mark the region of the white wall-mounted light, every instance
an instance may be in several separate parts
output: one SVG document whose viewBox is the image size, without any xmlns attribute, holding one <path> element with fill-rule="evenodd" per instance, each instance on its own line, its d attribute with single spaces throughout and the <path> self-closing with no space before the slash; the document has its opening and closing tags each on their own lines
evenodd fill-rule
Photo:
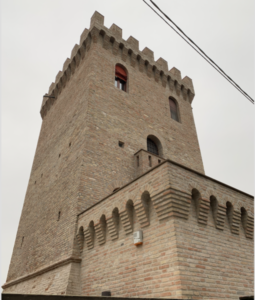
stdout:
<svg viewBox="0 0 255 300">
<path fill-rule="evenodd" d="M 134 245 L 139 246 L 137 245 L 142 245 L 143 243 L 143 231 L 141 230 L 139 230 L 133 233 L 134 241 Z"/>
</svg>

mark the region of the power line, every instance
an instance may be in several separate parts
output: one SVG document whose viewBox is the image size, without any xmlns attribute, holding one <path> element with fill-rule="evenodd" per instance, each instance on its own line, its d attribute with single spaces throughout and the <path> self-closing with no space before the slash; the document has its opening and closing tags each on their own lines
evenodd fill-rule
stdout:
<svg viewBox="0 0 255 300">
<path fill-rule="evenodd" d="M 230 83 L 245 97 L 253 104 L 254 104 L 254 100 L 233 80 L 209 57 L 203 50 L 199 47 L 181 30 L 164 12 L 151 0 L 150 1 L 164 16 L 166 18 L 174 25 L 177 29 L 176 29 L 163 18 L 157 11 L 144 0 L 142 1 L 153 10 L 168 26 L 172 29 L 187 43 L 202 57 L 217 71 Z"/>
</svg>

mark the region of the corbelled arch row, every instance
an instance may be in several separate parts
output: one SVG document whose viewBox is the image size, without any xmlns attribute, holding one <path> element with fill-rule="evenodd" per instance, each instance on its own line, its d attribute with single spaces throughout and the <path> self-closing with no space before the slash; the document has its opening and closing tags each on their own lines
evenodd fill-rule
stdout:
<svg viewBox="0 0 255 300">
<path fill-rule="evenodd" d="M 93 249 L 95 238 L 98 239 L 99 245 L 103 245 L 106 241 L 106 227 L 112 241 L 118 239 L 119 235 L 119 224 L 122 223 L 126 235 L 133 233 L 133 223 L 134 225 L 133 214 L 134 210 L 142 229 L 150 225 L 150 218 L 149 203 L 151 203 L 157 214 L 158 221 L 171 217 L 177 217 L 185 219 L 189 218 L 191 202 L 193 201 L 196 209 L 197 222 L 203 225 L 207 225 L 209 211 L 212 210 L 215 228 L 219 230 L 224 230 L 226 216 L 232 233 L 239 235 L 240 224 L 243 226 L 246 237 L 251 239 L 253 238 L 254 216 L 252 212 L 239 204 L 234 205 L 228 197 L 221 198 L 212 190 L 205 190 L 200 186 L 196 184 L 189 184 L 189 192 L 179 190 L 169 186 L 165 189 L 159 191 L 146 183 L 138 192 L 128 193 L 123 196 L 123 200 L 119 202 L 118 207 L 113 205 L 110 209 L 101 211 L 95 215 L 93 220 L 84 220 L 78 221 L 78 227 L 76 235 L 81 252 L 86 243 L 88 249 Z"/>
<path fill-rule="evenodd" d="M 231 233 L 239 235 L 240 224 L 243 226 L 246 237 L 251 239 L 253 238 L 254 224 L 254 216 L 253 211 L 243 207 L 244 201 L 239 201 L 236 203 L 228 196 L 221 197 L 217 195 L 214 190 L 211 189 L 205 190 L 196 184 L 190 185 L 189 186 L 191 193 L 195 206 L 197 215 L 198 223 L 202 224 L 207 225 L 207 222 L 210 208 L 212 212 L 215 227 L 220 230 L 224 230 L 226 215 L 230 227 Z"/>
</svg>

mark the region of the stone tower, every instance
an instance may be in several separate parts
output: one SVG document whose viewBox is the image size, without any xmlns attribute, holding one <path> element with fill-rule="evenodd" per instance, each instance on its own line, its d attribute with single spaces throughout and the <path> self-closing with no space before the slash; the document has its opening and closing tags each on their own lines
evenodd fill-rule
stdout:
<svg viewBox="0 0 255 300">
<path fill-rule="evenodd" d="M 18 230 L 4 292 L 77 295 L 100 295 L 103 290 L 111 290 L 113 296 L 148 297 L 174 297 L 185 298 L 196 295 L 202 299 L 213 295 L 219 290 L 217 297 L 223 299 L 228 294 L 237 297 L 238 292 L 249 294 L 252 290 L 253 224 L 253 197 L 205 176 L 191 106 L 194 96 L 192 80 L 188 77 L 181 78 L 180 70 L 173 68 L 169 71 L 167 62 L 161 58 L 154 62 L 154 53 L 148 48 L 139 51 L 139 42 L 131 36 L 126 41 L 122 39 L 122 30 L 114 24 L 109 28 L 104 27 L 104 17 L 96 11 L 91 19 L 90 29 L 85 29 L 80 38 L 80 44 L 76 45 L 49 89 L 48 96 L 44 98 L 41 109 L 42 125 Z M 143 229 L 144 243 L 138 247 L 134 246 L 132 232 Z M 240 284 L 234 274 L 239 265 L 244 270 L 242 276 L 244 284 Z M 236 282 L 236 287 L 230 291 L 225 288 L 224 276 L 231 282 Z M 228 271 L 229 275 L 224 275 L 224 262 Z M 245 246 L 245 256 L 241 250 Z"/>
</svg>

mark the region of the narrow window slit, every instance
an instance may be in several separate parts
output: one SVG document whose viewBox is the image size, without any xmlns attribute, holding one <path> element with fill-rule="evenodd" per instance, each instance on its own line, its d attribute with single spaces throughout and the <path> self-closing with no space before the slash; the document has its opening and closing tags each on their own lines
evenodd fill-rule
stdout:
<svg viewBox="0 0 255 300">
<path fill-rule="evenodd" d="M 22 246 L 24 241 L 24 237 L 23 235 L 21 243 L 21 248 Z"/>
<path fill-rule="evenodd" d="M 139 156 L 137 156 L 137 167 L 139 167 Z"/>
<path fill-rule="evenodd" d="M 178 107 L 177 104 L 176 100 L 170 97 L 169 96 L 169 100 L 170 110 L 171 118 L 178 122 L 180 122 L 179 117 Z"/>
<path fill-rule="evenodd" d="M 151 167 L 152 166 L 151 157 L 152 156 L 148 156 L 149 162 L 149 166 Z"/>
</svg>

